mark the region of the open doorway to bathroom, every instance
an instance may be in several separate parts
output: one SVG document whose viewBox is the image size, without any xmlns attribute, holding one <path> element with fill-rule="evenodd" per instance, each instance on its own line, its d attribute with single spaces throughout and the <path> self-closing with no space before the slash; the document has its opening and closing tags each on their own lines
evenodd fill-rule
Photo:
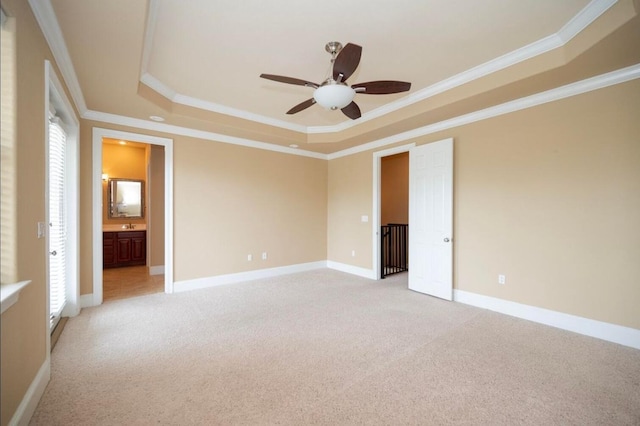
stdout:
<svg viewBox="0 0 640 426">
<path fill-rule="evenodd" d="M 107 301 L 163 292 L 164 286 L 164 147 L 155 145 L 105 137 L 102 141 L 102 201 L 103 291 L 103 301 Z"/>
<path fill-rule="evenodd" d="M 167 293 L 173 293 L 173 140 L 155 136 L 99 128 L 93 129 L 92 158 L 93 229 L 92 234 L 93 260 L 93 294 L 84 296 L 83 306 L 99 306 L 103 301 L 163 291 Z M 134 192 L 127 193 L 132 187 Z"/>
</svg>

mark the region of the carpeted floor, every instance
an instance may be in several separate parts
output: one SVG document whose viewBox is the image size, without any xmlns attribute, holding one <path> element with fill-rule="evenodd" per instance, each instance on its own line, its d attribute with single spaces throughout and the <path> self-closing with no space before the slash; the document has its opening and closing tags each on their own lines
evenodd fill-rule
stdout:
<svg viewBox="0 0 640 426">
<path fill-rule="evenodd" d="M 158 294 L 108 302 L 70 319 L 52 354 L 52 379 L 30 423 L 36 425 L 135 425 L 160 424 L 181 425 L 344 424 L 429 425 L 452 424 L 481 425 L 640 425 L 640 351 L 630 348 L 460 304 L 443 301 L 406 290 L 406 273 L 376 282 L 329 270 L 316 271 L 172 295 Z"/>
</svg>

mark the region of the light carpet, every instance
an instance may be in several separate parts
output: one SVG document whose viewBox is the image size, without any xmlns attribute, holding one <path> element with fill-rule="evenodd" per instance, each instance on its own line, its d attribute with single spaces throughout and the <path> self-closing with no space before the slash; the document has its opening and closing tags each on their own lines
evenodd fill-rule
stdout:
<svg viewBox="0 0 640 426">
<path fill-rule="evenodd" d="M 100 307 L 83 309 L 79 316 L 70 319 L 52 354 L 52 378 L 30 424 L 39 425 L 253 425 L 274 424 L 499 425 L 640 425 L 640 354 L 638 350 L 457 303 L 447 302 L 407 290 L 406 273 L 377 282 L 326 269 L 274 278 L 171 295 L 159 294 L 105 303 Z"/>
</svg>

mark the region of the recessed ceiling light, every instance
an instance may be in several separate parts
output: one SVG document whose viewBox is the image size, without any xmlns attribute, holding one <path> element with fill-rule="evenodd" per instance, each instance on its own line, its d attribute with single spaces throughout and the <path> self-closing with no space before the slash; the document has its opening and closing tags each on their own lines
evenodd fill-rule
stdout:
<svg viewBox="0 0 640 426">
<path fill-rule="evenodd" d="M 165 121 L 164 117 L 153 115 L 149 117 L 152 120 L 157 122 L 161 122 Z"/>
<path fill-rule="evenodd" d="M 296 144 L 290 144 L 289 147 L 293 148 L 297 148 L 300 147 Z"/>
<path fill-rule="evenodd" d="M 128 144 L 127 143 L 126 141 L 122 140 L 121 141 L 120 139 L 119 144 L 124 145 Z"/>
</svg>

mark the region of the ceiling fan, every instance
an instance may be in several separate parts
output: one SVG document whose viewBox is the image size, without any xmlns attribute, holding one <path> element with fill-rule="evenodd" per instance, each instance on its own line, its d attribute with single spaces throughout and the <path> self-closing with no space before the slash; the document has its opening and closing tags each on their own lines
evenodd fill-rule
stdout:
<svg viewBox="0 0 640 426">
<path fill-rule="evenodd" d="M 321 85 L 308 81 L 284 76 L 269 74 L 261 74 L 259 77 L 279 82 L 315 88 L 313 97 L 291 108 L 286 114 L 295 114 L 317 103 L 328 109 L 335 110 L 339 109 L 348 117 L 354 120 L 361 117 L 361 110 L 353 100 L 356 93 L 369 94 L 390 94 L 404 92 L 410 90 L 411 83 L 407 82 L 388 80 L 373 81 L 351 85 L 347 85 L 346 81 L 353 73 L 359 64 L 363 47 L 348 42 L 344 48 L 340 42 L 330 42 L 325 45 L 325 50 L 332 55 L 331 61 L 333 65 L 331 74 Z"/>
</svg>

